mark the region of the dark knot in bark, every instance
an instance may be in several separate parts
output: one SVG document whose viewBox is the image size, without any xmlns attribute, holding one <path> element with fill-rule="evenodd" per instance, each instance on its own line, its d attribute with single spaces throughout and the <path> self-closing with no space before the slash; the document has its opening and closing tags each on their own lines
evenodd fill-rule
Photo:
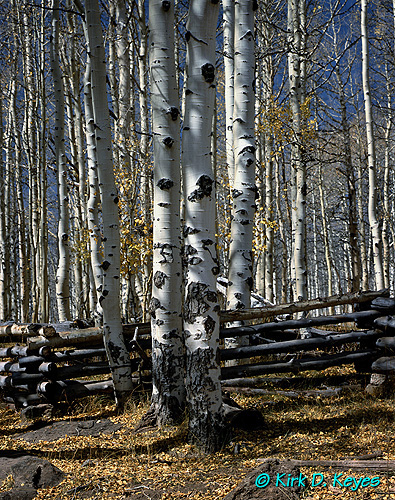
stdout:
<svg viewBox="0 0 395 500">
<path fill-rule="evenodd" d="M 215 69 L 212 63 L 206 63 L 201 67 L 202 75 L 205 80 L 207 83 L 211 83 L 214 81 L 215 75 Z"/>
<path fill-rule="evenodd" d="M 195 184 L 199 187 L 188 196 L 188 200 L 192 202 L 196 202 L 204 198 L 204 196 L 210 196 L 212 192 L 213 179 L 207 175 L 201 175 Z"/>
<path fill-rule="evenodd" d="M 166 147 L 170 148 L 172 147 L 174 143 L 174 139 L 172 137 L 168 136 L 169 137 L 165 137 L 162 142 L 163 142 L 163 143 Z"/>
<path fill-rule="evenodd" d="M 171 107 L 170 107 L 167 113 L 170 114 L 172 120 L 175 121 L 176 121 L 180 113 L 178 108 L 173 106 Z"/>
<path fill-rule="evenodd" d="M 174 182 L 171 179 L 163 178 L 157 182 L 157 186 L 162 190 L 167 190 L 174 186 Z"/>
<path fill-rule="evenodd" d="M 170 1 L 167 0 L 163 0 L 162 3 L 162 9 L 166 12 L 168 12 L 170 8 L 171 4 Z"/>
</svg>

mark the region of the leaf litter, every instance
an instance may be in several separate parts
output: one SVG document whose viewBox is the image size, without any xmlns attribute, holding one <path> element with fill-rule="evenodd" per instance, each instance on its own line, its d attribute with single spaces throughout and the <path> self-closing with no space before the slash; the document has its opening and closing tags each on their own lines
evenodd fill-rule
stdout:
<svg viewBox="0 0 395 500">
<path fill-rule="evenodd" d="M 30 443 L 15 435 L 29 430 L 37 424 L 23 424 L 18 414 L 10 410 L 4 405 L 0 405 L 0 450 L 24 451 L 48 460 L 66 474 L 66 478 L 56 487 L 38 490 L 37 500 L 72 499 L 97 499 L 166 500 L 170 499 L 221 500 L 257 465 L 257 459 L 273 457 L 280 459 L 321 460 L 336 460 L 372 454 L 380 450 L 382 460 L 395 459 L 395 434 L 393 398 L 370 398 L 362 389 L 325 398 L 309 396 L 290 398 L 283 395 L 250 396 L 243 394 L 231 394 L 243 408 L 258 408 L 264 416 L 267 427 L 259 431 L 232 430 L 230 440 L 219 453 L 207 456 L 187 443 L 187 421 L 180 426 L 135 433 L 133 429 L 149 407 L 149 401 L 131 402 L 122 414 L 117 414 L 114 404 L 109 399 L 94 397 L 74 403 L 65 416 L 60 416 L 52 420 L 70 422 L 83 420 L 106 419 L 121 426 L 117 432 L 96 436 L 63 436 L 53 442 L 42 440 L 37 443 Z M 380 473 L 380 487 L 352 490 L 329 484 L 325 487 L 306 488 L 300 498 L 308 500 L 324 500 L 340 498 L 358 500 L 395 499 L 395 476 Z M 306 382 L 324 374 L 328 377 L 353 372 L 352 368 L 342 367 L 307 373 Z M 310 479 L 314 473 L 322 473 L 327 478 L 334 477 L 335 471 L 301 467 L 301 472 Z M 371 477 L 379 474 L 360 471 L 345 471 L 343 475 Z M 8 477 L 0 487 L 0 492 L 12 488 L 12 477 Z M 270 388 L 270 376 L 265 381 Z"/>
</svg>

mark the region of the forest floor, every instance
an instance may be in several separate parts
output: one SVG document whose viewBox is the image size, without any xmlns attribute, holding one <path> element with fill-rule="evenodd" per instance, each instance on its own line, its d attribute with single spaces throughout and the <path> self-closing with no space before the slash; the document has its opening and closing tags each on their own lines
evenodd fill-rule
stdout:
<svg viewBox="0 0 395 500">
<path fill-rule="evenodd" d="M 272 457 L 284 459 L 338 459 L 382 452 L 380 459 L 395 459 L 395 420 L 393 397 L 371 398 L 355 386 L 361 380 L 352 367 L 330 368 L 324 372 L 306 372 L 303 377 L 289 376 L 288 388 L 305 389 L 315 387 L 323 374 L 328 387 L 339 375 L 348 377 L 348 383 L 355 385 L 352 391 L 331 397 L 310 396 L 290 397 L 283 395 L 251 396 L 232 394 L 233 398 L 244 408 L 256 408 L 262 412 L 267 426 L 259 431 L 234 430 L 229 442 L 222 451 L 210 456 L 203 455 L 194 447 L 187 444 L 187 424 L 164 430 L 151 429 L 136 433 L 132 430 L 149 407 L 148 397 L 138 402 L 131 402 L 123 413 L 118 415 L 110 398 L 96 397 L 76 402 L 68 408 L 67 413 L 51 419 L 52 427 L 41 427 L 40 423 L 23 423 L 18 414 L 0 405 L 0 455 L 15 450 L 28 453 L 49 461 L 65 473 L 65 478 L 58 486 L 39 490 L 36 499 L 121 499 L 144 500 L 190 499 L 197 500 L 222 499 L 241 482 L 244 477 L 258 465 L 257 459 Z M 331 480 L 326 487 L 307 488 L 300 494 L 300 499 L 395 499 L 395 475 L 381 473 L 379 487 L 360 488 L 356 491 L 331 485 Z M 111 421 L 114 425 L 107 434 L 89 435 L 88 426 L 80 425 L 81 420 L 97 423 Z M 311 479 L 314 473 L 321 473 L 332 479 L 336 471 L 302 468 L 301 472 Z M 10 490 L 14 486 L 11 476 L 0 485 L 0 492 Z M 354 477 L 371 477 L 379 474 L 358 471 L 348 473 Z M 271 384 L 269 376 L 266 389 L 278 390 L 278 384 Z M 69 423 L 63 430 L 59 422 Z M 266 498 L 262 489 L 260 498 Z"/>
</svg>

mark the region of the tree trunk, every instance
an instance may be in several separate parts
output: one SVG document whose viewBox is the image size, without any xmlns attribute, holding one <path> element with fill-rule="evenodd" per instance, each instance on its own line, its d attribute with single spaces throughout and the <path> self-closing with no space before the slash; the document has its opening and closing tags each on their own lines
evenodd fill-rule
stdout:
<svg viewBox="0 0 395 500">
<path fill-rule="evenodd" d="M 295 277 L 295 285 L 294 294 L 295 300 L 307 300 L 307 270 L 305 249 L 306 235 L 306 197 L 307 193 L 306 174 L 306 167 L 303 156 L 302 123 L 301 107 L 303 95 L 304 82 L 301 76 L 301 52 L 302 48 L 301 15 L 304 0 L 288 0 L 288 27 L 290 47 L 288 59 L 291 113 L 292 117 L 292 128 L 291 161 L 294 180 L 293 195 L 295 202 L 295 209 L 293 215 L 293 258 Z"/>
<path fill-rule="evenodd" d="M 369 55 L 368 42 L 367 19 L 367 0 L 361 0 L 361 28 L 362 50 L 362 76 L 365 107 L 365 116 L 368 153 L 369 183 L 369 194 L 368 207 L 369 221 L 371 232 L 373 249 L 372 250 L 373 256 L 374 272 L 376 287 L 378 289 L 384 288 L 384 277 L 381 250 L 381 233 L 377 216 L 377 193 L 376 168 L 376 162 L 375 141 L 374 137 L 371 95 L 369 76 Z"/>
<path fill-rule="evenodd" d="M 123 339 L 120 306 L 120 239 L 119 232 L 118 199 L 114 178 L 111 137 L 110 121 L 106 88 L 106 72 L 105 55 L 98 0 L 86 0 L 85 11 L 87 38 L 91 68 L 91 84 L 97 158 L 97 170 L 101 201 L 103 226 L 103 250 L 104 256 L 101 266 L 103 273 L 103 280 L 99 301 L 103 310 L 103 332 L 106 350 L 113 379 L 115 395 L 118 407 L 123 405 L 126 396 L 132 391 L 131 369 L 130 358 Z"/>
<path fill-rule="evenodd" d="M 184 228 L 186 269 L 184 319 L 186 358 L 186 386 L 189 411 L 189 425 L 190 439 L 207 452 L 218 450 L 223 445 L 224 431 L 222 417 L 222 397 L 219 379 L 220 369 L 218 362 L 219 336 L 219 307 L 216 289 L 216 277 L 219 272 L 219 264 L 216 257 L 215 242 L 215 181 L 212 170 L 210 137 L 215 94 L 215 51 L 216 29 L 219 10 L 219 5 L 203 0 L 190 0 L 186 37 L 187 47 L 182 165 L 184 174 L 185 224 Z"/>
<path fill-rule="evenodd" d="M 231 240 L 229 250 L 229 282 L 227 290 L 227 308 L 233 310 L 250 308 L 250 295 L 253 288 L 252 265 L 252 247 L 256 192 L 255 177 L 255 136 L 254 132 L 255 118 L 254 80 L 255 76 L 254 32 L 254 21 L 253 2 L 249 0 L 241 0 L 235 4 L 234 88 L 233 137 L 235 158 L 234 181 L 232 189 L 232 201 Z M 241 344 L 237 341 L 227 343 L 227 347 L 235 347 Z"/>
<path fill-rule="evenodd" d="M 66 321 L 71 319 L 70 312 L 69 271 L 70 262 L 68 240 L 69 242 L 69 208 L 67 182 L 67 170 L 65 150 L 64 127 L 64 92 L 62 76 L 59 61 L 59 0 L 53 0 L 52 9 L 53 9 L 52 22 L 51 49 L 51 65 L 54 83 L 55 103 L 56 108 L 55 123 L 55 142 L 56 164 L 58 179 L 59 217 L 58 228 L 58 241 L 59 259 L 56 280 L 56 291 L 58 303 L 58 307 L 59 321 Z"/>
<path fill-rule="evenodd" d="M 152 111 L 152 122 L 154 153 L 154 212 L 153 235 L 153 276 L 151 305 L 152 357 L 152 365 L 153 389 L 151 410 L 155 413 L 159 426 L 172 424 L 181 418 L 185 403 L 184 368 L 184 349 L 182 335 L 182 287 L 180 205 L 180 119 L 178 91 L 174 54 L 174 2 L 165 5 L 161 0 L 149 0 L 150 51 L 150 80 Z"/>
</svg>

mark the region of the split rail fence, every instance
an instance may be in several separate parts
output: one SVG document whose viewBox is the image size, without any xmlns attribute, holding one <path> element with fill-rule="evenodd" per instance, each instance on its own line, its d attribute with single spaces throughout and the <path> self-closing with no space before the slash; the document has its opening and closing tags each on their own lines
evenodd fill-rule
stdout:
<svg viewBox="0 0 395 500">
<path fill-rule="evenodd" d="M 222 383 L 227 386 L 237 385 L 240 378 L 278 373 L 297 373 L 307 370 L 323 370 L 329 367 L 355 363 L 356 370 L 364 372 L 389 373 L 395 370 L 395 337 L 395 301 L 386 290 L 356 293 L 275 306 L 237 311 L 222 311 L 220 339 L 248 336 L 250 345 L 231 349 L 220 347 L 220 357 L 222 362 L 221 375 Z M 52 404 L 100 393 L 113 393 L 112 379 L 100 380 L 96 377 L 110 374 L 100 328 L 72 329 L 75 324 L 45 325 L 30 324 L 26 325 L 7 324 L 0 326 L 0 394 L 5 402 L 20 408 L 46 403 Z M 124 336 L 131 355 L 135 386 L 150 386 L 151 353 L 150 323 L 123 325 Z M 304 317 L 298 319 L 282 318 L 286 315 L 339 306 L 353 304 L 353 312 L 326 316 Z M 345 331 L 330 331 L 320 328 L 342 324 Z M 243 321 L 246 326 L 224 327 L 234 321 Z M 229 360 L 246 360 L 242 363 L 225 363 Z"/>
</svg>

